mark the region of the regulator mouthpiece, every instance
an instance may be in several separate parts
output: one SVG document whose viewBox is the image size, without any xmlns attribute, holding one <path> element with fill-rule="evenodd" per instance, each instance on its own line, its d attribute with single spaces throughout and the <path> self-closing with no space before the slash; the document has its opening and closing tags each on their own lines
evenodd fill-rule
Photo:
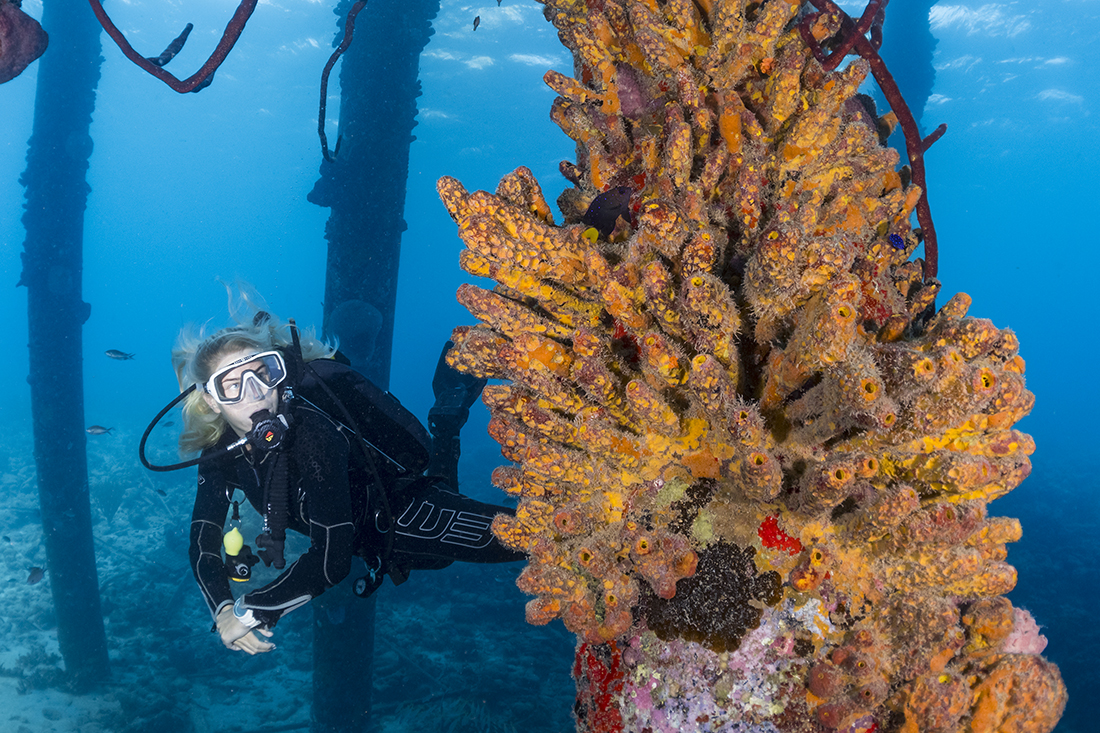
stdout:
<svg viewBox="0 0 1100 733">
<path fill-rule="evenodd" d="M 253 426 L 245 437 L 254 448 L 262 452 L 267 452 L 279 447 L 285 438 L 289 428 L 289 422 L 284 414 L 272 415 L 269 410 L 263 409 L 252 415 Z"/>
</svg>

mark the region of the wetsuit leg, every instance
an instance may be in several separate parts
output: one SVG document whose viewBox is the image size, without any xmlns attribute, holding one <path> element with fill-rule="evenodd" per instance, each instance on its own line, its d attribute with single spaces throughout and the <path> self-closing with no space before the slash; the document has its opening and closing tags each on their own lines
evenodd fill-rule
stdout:
<svg viewBox="0 0 1100 733">
<path fill-rule="evenodd" d="M 502 513 L 514 515 L 514 509 L 480 502 L 459 494 L 444 483 L 432 482 L 423 484 L 390 500 L 395 524 L 392 563 L 405 569 L 432 568 L 440 567 L 440 561 L 454 560 L 479 563 L 498 563 L 525 560 L 526 554 L 505 547 L 492 535 L 490 527 L 494 516 Z"/>
<path fill-rule="evenodd" d="M 451 486 L 458 487 L 458 467 L 460 455 L 460 431 L 469 416 L 470 409 L 481 393 L 487 381 L 457 371 L 447 364 L 446 355 L 453 346 L 453 342 L 447 340 L 438 360 L 432 384 L 435 400 L 433 407 L 429 410 L 429 428 L 433 438 L 431 461 L 425 472 L 428 476 L 440 477 Z"/>
</svg>

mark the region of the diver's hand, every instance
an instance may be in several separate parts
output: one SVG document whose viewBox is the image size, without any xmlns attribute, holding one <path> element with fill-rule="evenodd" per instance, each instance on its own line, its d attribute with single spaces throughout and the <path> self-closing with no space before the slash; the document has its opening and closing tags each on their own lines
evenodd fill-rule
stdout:
<svg viewBox="0 0 1100 733">
<path fill-rule="evenodd" d="M 251 655 L 268 652 L 277 648 L 274 644 L 263 640 L 257 637 L 254 632 L 257 632 L 267 637 L 273 636 L 273 632 L 266 629 L 256 628 L 245 635 L 236 641 L 231 648 L 245 652 Z"/>
<path fill-rule="evenodd" d="M 273 632 L 262 628 L 250 629 L 239 621 L 234 614 L 232 605 L 226 605 L 218 613 L 216 619 L 216 628 L 222 642 L 228 649 L 242 651 L 252 655 L 273 650 L 276 646 L 259 638 L 252 631 L 256 631 L 267 637 L 273 636 Z"/>
</svg>

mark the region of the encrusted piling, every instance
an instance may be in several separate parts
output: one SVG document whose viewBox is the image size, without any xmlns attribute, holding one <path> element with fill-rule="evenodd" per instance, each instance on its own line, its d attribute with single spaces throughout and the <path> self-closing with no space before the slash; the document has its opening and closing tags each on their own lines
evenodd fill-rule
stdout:
<svg viewBox="0 0 1100 733">
<path fill-rule="evenodd" d="M 544 11 L 574 56 L 574 78 L 550 71 L 545 80 L 558 94 L 550 115 L 577 144 L 577 159 L 560 167 L 574 185 L 557 201 L 566 220 L 556 225 L 538 184 L 524 167 L 505 177 L 495 194 L 468 191 L 448 177 L 437 187 L 467 246 L 460 263 L 469 273 L 497 281 L 492 292 L 467 284 L 458 295 L 480 323 L 454 331 L 453 366 L 504 383 L 485 389 L 493 434 L 510 464 L 495 471 L 494 483 L 521 500 L 515 517 L 498 517 L 493 529 L 503 541 L 530 554 L 517 585 L 532 596 L 526 618 L 537 625 L 559 618 L 577 635 L 578 731 L 1052 731 L 1065 705 L 1065 690 L 1056 667 L 1019 641 L 1018 614 L 1004 597 L 1017 581 L 1005 547 L 1021 536 L 1018 520 L 989 515 L 989 504 L 1027 478 L 1033 441 L 1011 427 L 1033 407 L 1015 334 L 967 313 L 971 299 L 961 292 L 934 309 L 940 285 L 911 258 L 921 239 L 909 220 L 923 193 L 899 167 L 899 154 L 881 143 L 897 118 L 879 114 L 857 93 L 871 68 L 861 57 L 828 72 L 819 59 L 845 42 L 840 13 L 803 14 L 797 1 L 551 0 Z M 631 210 L 609 233 L 584 222 L 597 196 L 620 185 L 632 189 Z"/>
<path fill-rule="evenodd" d="M 109 676 L 107 646 L 100 604 L 89 501 L 83 392 L 82 327 L 90 313 L 90 305 L 82 300 L 82 281 L 84 212 L 90 188 L 86 179 L 93 144 L 89 131 L 100 72 L 100 28 L 87 4 L 62 0 L 46 0 L 43 6 L 43 23 L 51 35 L 50 51 L 39 62 L 33 129 L 28 146 L 27 167 L 20 181 L 26 188 L 25 212 L 22 219 L 26 232 L 20 285 L 27 286 L 30 375 L 35 458 L 49 578 L 56 616 L 59 647 L 71 682 L 78 689 L 89 689 Z"/>
</svg>

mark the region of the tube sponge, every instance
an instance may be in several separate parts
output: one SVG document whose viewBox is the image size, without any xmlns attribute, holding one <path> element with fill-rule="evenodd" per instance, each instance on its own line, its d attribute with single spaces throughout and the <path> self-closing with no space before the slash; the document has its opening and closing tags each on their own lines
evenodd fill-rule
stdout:
<svg viewBox="0 0 1100 733">
<path fill-rule="evenodd" d="M 576 671 L 583 701 L 582 730 L 665 729 L 663 720 L 727 730 L 987 730 L 1051 731 L 1066 697 L 1057 669 L 1033 652 L 1007 653 L 1004 632 L 1015 616 L 990 601 L 1012 590 L 1016 577 L 1005 548 L 1021 536 L 1018 521 L 989 514 L 988 505 L 1027 478 L 1034 442 L 1012 426 L 1033 407 L 1015 334 L 969 314 L 970 298 L 960 293 L 933 307 L 942 286 L 909 259 L 921 239 L 908 222 L 923 192 L 896 171 L 899 155 L 880 143 L 879 129 L 890 127 L 856 95 L 869 70 L 864 59 L 826 72 L 806 42 L 833 39 L 841 25 L 837 13 L 808 14 L 791 0 L 684 2 L 547 0 L 545 12 L 574 56 L 576 76 L 546 75 L 558 95 L 551 116 L 577 144 L 576 160 L 559 167 L 573 185 L 558 201 L 565 220 L 555 225 L 537 182 L 525 167 L 506 176 L 495 193 L 469 192 L 453 177 L 439 180 L 438 190 L 467 248 L 460 260 L 467 272 L 496 281 L 491 291 L 464 286 L 459 295 L 479 324 L 456 329 L 448 359 L 455 368 L 503 382 L 485 390 L 493 434 L 511 465 L 495 472 L 494 483 L 521 499 L 515 517 L 498 517 L 492 526 L 502 541 L 530 556 L 517 585 L 534 596 L 526 613 L 532 624 L 560 618 L 583 642 Z M 586 211 L 601 193 L 629 191 L 630 216 L 587 237 Z M 753 673 L 721 667 L 734 657 Z"/>
</svg>

